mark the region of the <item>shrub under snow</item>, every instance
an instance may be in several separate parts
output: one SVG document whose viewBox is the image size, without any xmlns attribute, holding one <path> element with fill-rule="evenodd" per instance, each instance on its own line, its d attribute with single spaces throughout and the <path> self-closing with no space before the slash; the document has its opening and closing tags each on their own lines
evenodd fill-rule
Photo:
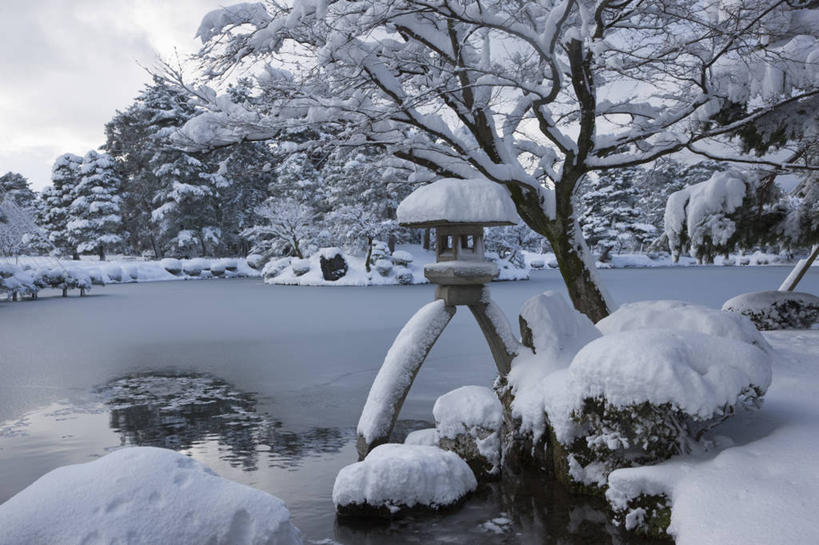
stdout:
<svg viewBox="0 0 819 545">
<path fill-rule="evenodd" d="M 118 450 L 92 462 L 61 467 L 50 472 L 0 506 L 0 540 L 8 544 L 75 545 L 91 543 L 123 543 L 193 545 L 211 544 L 216 545 L 302 545 L 301 532 L 291 524 L 288 510 L 281 500 L 262 491 L 221 478 L 199 462 L 171 450 L 148 447 L 134 447 Z"/>
<path fill-rule="evenodd" d="M 161 265 L 165 270 L 174 275 L 179 275 L 183 272 L 183 267 L 182 263 L 179 259 L 171 258 L 165 258 L 160 261 Z"/>
<path fill-rule="evenodd" d="M 747 318 L 762 330 L 795 329 L 809 329 L 819 321 L 819 297 L 808 293 L 784 291 L 764 291 L 741 294 L 729 300 L 723 305 L 722 310 L 737 314 Z"/>
<path fill-rule="evenodd" d="M 442 509 L 456 504 L 467 494 L 477 487 L 475 476 L 467 464 L 455 454 L 432 446 L 401 444 L 384 444 L 373 449 L 364 460 L 345 467 L 339 473 L 334 484 L 332 499 L 339 514 L 390 517 L 408 509 Z"/>
</svg>

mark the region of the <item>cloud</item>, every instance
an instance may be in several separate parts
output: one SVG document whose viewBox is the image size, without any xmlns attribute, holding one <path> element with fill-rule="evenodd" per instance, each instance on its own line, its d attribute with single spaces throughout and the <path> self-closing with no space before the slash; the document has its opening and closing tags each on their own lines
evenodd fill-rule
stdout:
<svg viewBox="0 0 819 545">
<path fill-rule="evenodd" d="M 0 5 L 0 20 L 4 21 L 4 30 L 0 37 L 0 174 L 8 170 L 16 170 L 28 177 L 37 190 L 49 184 L 51 164 L 56 156 L 65 152 L 81 154 L 104 143 L 104 125 L 117 111 L 127 106 L 150 77 L 141 66 L 152 66 L 160 56 L 171 56 L 175 46 L 183 54 L 194 52 L 198 44 L 192 39 L 202 15 L 225 3 L 215 0 L 1 0 Z"/>
</svg>

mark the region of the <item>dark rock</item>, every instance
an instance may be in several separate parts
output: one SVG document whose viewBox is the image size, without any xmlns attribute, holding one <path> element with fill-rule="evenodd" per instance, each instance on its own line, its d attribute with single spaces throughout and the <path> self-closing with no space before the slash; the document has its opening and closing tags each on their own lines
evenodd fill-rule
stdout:
<svg viewBox="0 0 819 545">
<path fill-rule="evenodd" d="M 335 281 L 345 276 L 348 270 L 348 266 L 341 253 L 337 253 L 328 259 L 323 255 L 320 256 L 320 265 L 322 272 L 323 278 L 328 281 Z"/>
</svg>

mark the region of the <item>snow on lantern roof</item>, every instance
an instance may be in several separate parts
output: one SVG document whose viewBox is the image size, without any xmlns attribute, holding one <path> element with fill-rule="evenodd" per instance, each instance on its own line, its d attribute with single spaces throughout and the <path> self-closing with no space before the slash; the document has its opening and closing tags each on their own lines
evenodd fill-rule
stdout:
<svg viewBox="0 0 819 545">
<path fill-rule="evenodd" d="M 398 207 L 397 216 L 399 224 L 412 227 L 427 227 L 449 223 L 495 225 L 511 225 L 519 222 L 515 206 L 508 192 L 502 185 L 486 179 L 462 179 L 446 178 L 418 188 L 403 200 Z"/>
</svg>

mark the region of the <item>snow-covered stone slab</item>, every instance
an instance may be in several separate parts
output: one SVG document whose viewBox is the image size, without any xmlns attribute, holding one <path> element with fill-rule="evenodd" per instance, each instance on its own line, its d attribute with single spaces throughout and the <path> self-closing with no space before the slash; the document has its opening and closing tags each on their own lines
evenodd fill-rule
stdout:
<svg viewBox="0 0 819 545">
<path fill-rule="evenodd" d="M 760 329 L 765 330 L 794 329 L 809 329 L 819 321 L 819 297 L 809 293 L 782 291 L 761 291 L 742 294 L 726 301 L 722 308 L 723 311 L 740 314 L 749 319 Z"/>
<path fill-rule="evenodd" d="M 289 512 L 281 500 L 267 493 L 221 478 L 208 468 L 188 457 L 171 450 L 148 447 L 135 447 L 118 450 L 92 462 L 61 467 L 50 472 L 0 506 L 0 544 L 66 545 L 127 543 L 134 545 L 172 544 L 177 545 L 299 545 L 303 543 L 300 531 L 291 524 Z"/>
<path fill-rule="evenodd" d="M 422 226 L 438 223 L 477 223 L 489 225 L 517 224 L 519 220 L 515 206 L 506 188 L 500 184 L 482 178 L 465 180 L 447 178 L 418 188 L 402 201 L 397 210 L 397 217 L 400 224 L 410 226 Z"/>
<path fill-rule="evenodd" d="M 502 406 L 497 395 L 492 389 L 481 386 L 464 386 L 447 393 L 437 399 L 433 408 L 433 415 L 439 440 L 438 445 L 442 448 L 453 451 L 466 461 L 477 475 L 495 476 L 500 472 L 501 450 L 500 432 L 503 421 Z"/>
<path fill-rule="evenodd" d="M 717 310 L 703 306 L 675 300 L 653 300 L 624 304 L 616 311 L 596 324 L 597 328 L 605 335 L 633 330 L 659 328 L 683 331 L 692 331 L 714 336 L 737 340 L 752 344 L 763 350 L 770 351 L 770 346 L 751 321 L 739 314 Z"/>
<path fill-rule="evenodd" d="M 374 448 L 364 460 L 345 467 L 339 472 L 334 485 L 332 498 L 339 515 L 352 515 L 391 517 L 409 509 L 439 510 L 455 505 L 478 486 L 475 476 L 465 461 L 453 453 L 431 446 L 400 444 L 385 444 Z"/>
</svg>

